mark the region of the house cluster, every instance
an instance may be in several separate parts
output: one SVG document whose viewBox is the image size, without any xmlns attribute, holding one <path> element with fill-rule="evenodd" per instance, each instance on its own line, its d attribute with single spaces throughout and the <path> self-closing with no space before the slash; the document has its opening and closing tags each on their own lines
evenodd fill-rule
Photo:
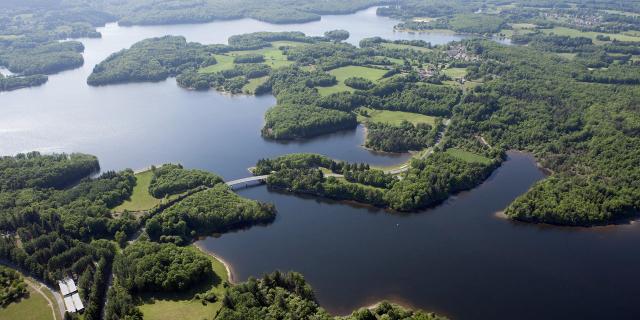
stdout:
<svg viewBox="0 0 640 320">
<path fill-rule="evenodd" d="M 71 313 L 83 311 L 84 307 L 79 295 L 76 285 L 73 279 L 67 278 L 62 280 L 58 281 L 59 288 L 64 300 L 65 307 L 67 312 Z"/>
<path fill-rule="evenodd" d="M 582 14 L 562 13 L 544 13 L 543 16 L 548 19 L 565 22 L 576 27 L 593 27 L 598 25 L 602 22 L 602 18 L 597 15 Z"/>
<path fill-rule="evenodd" d="M 425 66 L 425 67 L 418 70 L 419 75 L 422 80 L 424 80 L 432 77 L 436 75 L 437 75 L 438 71 L 437 70 L 434 66 L 430 65 Z"/>
<path fill-rule="evenodd" d="M 463 61 L 467 62 L 472 61 L 476 61 L 480 58 L 479 57 L 467 51 L 466 47 L 460 44 L 458 44 L 450 47 L 446 52 L 447 55 L 450 59 Z"/>
</svg>

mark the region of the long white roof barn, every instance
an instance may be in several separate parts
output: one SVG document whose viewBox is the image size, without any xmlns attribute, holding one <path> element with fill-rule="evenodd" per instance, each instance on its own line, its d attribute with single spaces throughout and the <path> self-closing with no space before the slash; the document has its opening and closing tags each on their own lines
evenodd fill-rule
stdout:
<svg viewBox="0 0 640 320">
<path fill-rule="evenodd" d="M 78 293 L 76 293 L 72 295 L 73 304 L 74 304 L 76 310 L 79 311 L 83 310 L 84 308 L 83 304 Z"/>
<path fill-rule="evenodd" d="M 62 295 L 65 296 L 71 293 L 65 281 L 58 281 L 58 284 Z"/>
<path fill-rule="evenodd" d="M 64 298 L 64 301 L 67 312 L 68 312 L 72 313 L 77 311 L 74 304 L 72 297 L 69 296 Z"/>
</svg>

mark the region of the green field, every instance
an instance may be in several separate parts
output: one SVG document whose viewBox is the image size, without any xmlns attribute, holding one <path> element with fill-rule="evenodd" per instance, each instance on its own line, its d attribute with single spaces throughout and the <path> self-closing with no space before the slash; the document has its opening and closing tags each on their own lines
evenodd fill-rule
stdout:
<svg viewBox="0 0 640 320">
<path fill-rule="evenodd" d="M 277 48 L 284 46 L 288 46 L 293 47 L 306 45 L 307 43 L 290 41 L 273 41 L 271 47 L 255 50 L 250 50 L 232 51 L 225 54 L 213 54 L 217 61 L 217 64 L 200 69 L 199 72 L 204 73 L 213 73 L 231 69 L 234 67 L 234 57 L 241 55 L 254 54 L 259 54 L 264 56 L 265 60 L 264 64 L 271 66 L 274 69 L 291 65 L 293 61 L 288 61 L 286 56 Z"/>
<path fill-rule="evenodd" d="M 126 210 L 134 212 L 139 211 L 147 210 L 161 202 L 161 199 L 154 198 L 148 191 L 153 174 L 151 170 L 150 170 L 136 174 L 136 185 L 133 190 L 132 197 L 114 209 L 115 212 L 123 212 Z"/>
<path fill-rule="evenodd" d="M 157 294 L 146 294 L 141 297 L 143 302 L 139 307 L 143 314 L 145 320 L 170 320 L 181 319 L 212 320 L 215 315 L 220 308 L 224 289 L 223 283 L 228 282 L 228 276 L 224 265 L 219 261 L 210 255 L 206 255 L 211 259 L 214 271 L 218 278 L 203 283 L 200 286 L 192 288 L 190 291 L 178 294 L 169 294 L 165 293 Z M 194 299 L 195 294 L 206 292 L 212 289 L 218 297 L 218 302 L 212 303 L 202 304 L 201 300 Z M 200 252 L 198 248 L 191 246 L 190 249 Z"/>
<path fill-rule="evenodd" d="M 213 56 L 216 58 L 217 62 L 215 65 L 208 66 L 199 70 L 199 72 L 204 73 L 213 73 L 231 69 L 235 66 L 234 65 L 233 61 L 235 59 L 231 56 L 226 55 L 214 54 Z"/>
<path fill-rule="evenodd" d="M 274 69 L 286 66 L 293 64 L 293 61 L 288 61 L 286 57 L 281 50 L 277 49 L 277 47 L 266 48 L 257 50 L 239 51 L 232 51 L 227 54 L 234 57 L 238 56 L 250 54 L 258 54 L 263 55 L 265 60 L 264 64 L 266 64 L 270 66 Z"/>
<path fill-rule="evenodd" d="M 546 33 L 553 33 L 559 35 L 574 37 L 584 37 L 591 38 L 597 44 L 604 43 L 595 39 L 599 35 L 609 36 L 612 40 L 616 39 L 620 41 L 640 41 L 640 35 L 637 34 L 637 32 L 630 31 L 617 34 L 612 33 L 592 32 L 586 32 L 574 29 L 563 27 L 556 27 L 552 29 L 540 29 Z"/>
<path fill-rule="evenodd" d="M 328 95 L 334 93 L 348 91 L 352 92 L 356 90 L 347 86 L 343 83 L 347 78 L 354 77 L 360 77 L 365 78 L 374 82 L 380 79 L 387 71 L 387 70 L 358 66 L 346 66 L 329 71 L 329 73 L 335 76 L 338 82 L 336 85 L 329 87 L 317 87 L 318 90 L 321 95 Z"/>
<path fill-rule="evenodd" d="M 30 287 L 28 287 L 29 297 L 18 302 L 11 303 L 6 308 L 0 308 L 0 319 L 5 320 L 14 320 L 12 319 L 21 320 L 54 320 L 51 307 L 42 295 Z"/>
<path fill-rule="evenodd" d="M 363 122 L 368 121 L 380 123 L 385 123 L 393 125 L 398 125 L 405 121 L 411 122 L 413 124 L 426 123 L 432 125 L 435 123 L 435 117 L 428 116 L 415 113 L 405 112 L 399 111 L 377 110 L 372 109 L 368 108 L 362 108 L 359 110 L 364 110 L 367 112 L 367 116 L 364 116 L 358 113 L 358 121 Z"/>
<path fill-rule="evenodd" d="M 451 148 L 446 151 L 449 155 L 451 155 L 456 158 L 469 162 L 473 162 L 485 164 L 490 164 L 492 160 L 488 158 L 477 154 L 460 149 L 455 148 Z"/>
<path fill-rule="evenodd" d="M 243 92 L 247 94 L 255 94 L 255 89 L 260 85 L 266 82 L 269 78 L 270 77 L 267 76 L 263 77 L 251 79 L 250 79 L 248 83 L 243 87 Z"/>
<path fill-rule="evenodd" d="M 466 77 L 467 72 L 466 68 L 448 68 L 443 70 L 442 69 L 442 73 L 454 79 L 463 78 L 465 75 Z"/>
<path fill-rule="evenodd" d="M 429 52 L 433 50 L 427 48 L 416 46 L 402 44 L 390 43 L 382 43 L 382 46 L 389 49 L 408 49 L 417 51 L 422 52 Z"/>
</svg>

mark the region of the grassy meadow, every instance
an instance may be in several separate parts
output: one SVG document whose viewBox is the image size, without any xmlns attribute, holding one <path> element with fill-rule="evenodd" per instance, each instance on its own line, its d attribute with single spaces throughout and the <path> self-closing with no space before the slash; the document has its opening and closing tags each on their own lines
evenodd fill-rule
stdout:
<svg viewBox="0 0 640 320">
<path fill-rule="evenodd" d="M 139 211 L 147 210 L 160 203 L 162 200 L 153 197 L 149 192 L 149 187 L 153 174 L 151 170 L 150 170 L 136 174 L 136 185 L 133 190 L 131 198 L 115 208 L 114 209 L 115 212 L 123 212 L 126 210 L 134 212 Z"/>
<path fill-rule="evenodd" d="M 387 72 L 386 70 L 366 67 L 358 66 L 346 66 L 329 71 L 329 73 L 336 77 L 337 83 L 336 85 L 328 87 L 317 87 L 318 90 L 321 95 L 328 95 L 334 93 L 348 91 L 352 92 L 356 90 L 343 84 L 345 79 L 352 77 L 361 77 L 375 82 L 382 78 L 383 75 Z"/>
</svg>

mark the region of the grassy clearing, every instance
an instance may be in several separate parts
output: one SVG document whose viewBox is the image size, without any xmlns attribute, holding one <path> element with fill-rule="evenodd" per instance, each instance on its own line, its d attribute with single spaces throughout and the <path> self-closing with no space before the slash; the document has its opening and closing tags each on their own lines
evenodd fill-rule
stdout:
<svg viewBox="0 0 640 320">
<path fill-rule="evenodd" d="M 270 77 L 267 76 L 263 77 L 251 79 L 250 78 L 249 83 L 247 83 L 243 88 L 243 92 L 247 94 L 255 94 L 255 91 L 258 86 L 266 82 L 269 78 Z"/>
<path fill-rule="evenodd" d="M 451 148 L 446 151 L 449 155 L 451 155 L 456 158 L 469 162 L 473 162 L 485 164 L 490 164 L 492 160 L 488 158 L 477 154 L 460 149 L 455 148 Z"/>
<path fill-rule="evenodd" d="M 542 29 L 543 32 L 548 33 L 553 33 L 559 35 L 574 37 L 584 37 L 591 38 L 597 44 L 602 44 L 603 42 L 596 39 L 597 36 L 600 35 L 609 36 L 612 40 L 616 39 L 620 41 L 640 41 L 640 36 L 636 33 L 631 31 L 617 34 L 612 33 L 592 32 L 591 31 L 587 32 L 569 28 L 563 27 L 556 27 L 552 29 Z"/>
<path fill-rule="evenodd" d="M 358 116 L 358 121 L 363 122 L 368 121 L 380 123 L 385 123 L 393 125 L 398 125 L 405 121 L 411 122 L 413 124 L 426 123 L 431 125 L 435 124 L 435 117 L 428 116 L 420 114 L 407 112 L 398 111 L 378 110 L 367 108 L 361 108 L 361 110 L 365 110 L 367 113 L 367 117 L 360 114 Z"/>
<path fill-rule="evenodd" d="M 454 79 L 463 78 L 465 75 L 466 77 L 467 72 L 466 68 L 448 68 L 441 71 L 448 76 Z"/>
<path fill-rule="evenodd" d="M 433 50 L 427 48 L 416 46 L 402 44 L 390 43 L 382 43 L 382 46 L 389 49 L 400 49 L 402 50 L 407 49 L 422 52 L 429 52 Z"/>
<path fill-rule="evenodd" d="M 0 319 L 5 319 L 10 320 L 14 319 L 27 320 L 54 320 L 51 307 L 46 300 L 43 295 L 42 295 L 30 287 L 27 287 L 29 292 L 29 297 L 18 302 L 11 303 L 6 308 L 0 308 Z"/>
<path fill-rule="evenodd" d="M 148 191 L 153 175 L 152 170 L 147 171 L 136 174 L 136 178 L 137 182 L 130 199 L 126 201 L 114 209 L 114 212 L 124 212 L 125 210 L 132 211 L 140 211 L 147 210 L 160 203 L 162 200 L 153 197 Z"/>
<path fill-rule="evenodd" d="M 557 53 L 557 55 L 568 60 L 572 60 L 578 55 L 575 53 Z"/>
<path fill-rule="evenodd" d="M 344 80 L 351 77 L 361 77 L 375 82 L 382 78 L 382 77 L 387 71 L 385 70 L 359 66 L 347 66 L 331 70 L 329 73 L 335 76 L 338 82 L 336 85 L 329 87 L 317 87 L 318 90 L 321 95 L 328 95 L 334 93 L 348 91 L 352 92 L 356 90 L 349 87 L 344 84 Z"/>
<path fill-rule="evenodd" d="M 226 55 L 214 54 L 213 56 L 216 58 L 217 62 L 215 65 L 208 66 L 199 70 L 200 73 L 213 73 L 231 69 L 235 66 L 234 65 L 233 61 L 235 59 L 231 56 Z"/>
<path fill-rule="evenodd" d="M 640 15 L 640 14 L 632 12 L 628 12 L 615 10 L 599 10 L 601 11 L 612 14 L 617 14 L 627 16 L 635 17 L 639 17 Z"/>
<path fill-rule="evenodd" d="M 139 307 L 143 314 L 145 320 L 151 320 L 200 319 L 212 320 L 215 315 L 221 307 L 221 301 L 224 290 L 223 284 L 228 281 L 228 277 L 226 269 L 222 263 L 210 255 L 207 255 L 212 263 L 214 271 L 217 277 L 208 281 L 204 282 L 199 286 L 193 288 L 187 292 L 179 293 L 144 294 L 141 298 L 142 303 Z M 218 302 L 212 303 L 202 304 L 201 300 L 194 299 L 195 294 L 206 292 L 210 290 L 214 291 L 218 297 Z M 192 246 L 189 248 L 204 255 L 198 248 Z"/>
</svg>

